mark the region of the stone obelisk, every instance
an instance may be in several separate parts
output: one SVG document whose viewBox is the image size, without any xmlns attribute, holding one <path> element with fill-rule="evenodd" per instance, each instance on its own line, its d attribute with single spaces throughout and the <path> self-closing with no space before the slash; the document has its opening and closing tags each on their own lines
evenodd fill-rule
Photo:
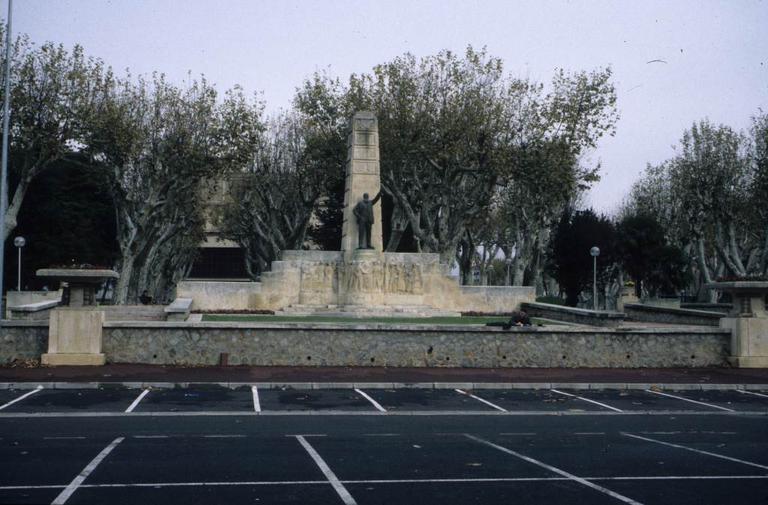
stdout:
<svg viewBox="0 0 768 505">
<path fill-rule="evenodd" d="M 367 193 L 372 201 L 380 192 L 380 178 L 378 126 L 377 120 L 374 114 L 368 111 L 360 111 L 355 114 L 352 119 L 351 131 L 348 138 L 348 151 L 346 171 L 345 194 L 342 233 L 342 249 L 345 261 L 349 261 L 354 256 L 358 246 L 358 227 L 353 209 L 357 203 L 363 199 L 363 195 Z M 371 231 L 371 241 L 372 251 L 381 253 L 383 249 L 382 236 L 381 209 L 381 200 L 373 205 L 374 222 Z"/>
</svg>

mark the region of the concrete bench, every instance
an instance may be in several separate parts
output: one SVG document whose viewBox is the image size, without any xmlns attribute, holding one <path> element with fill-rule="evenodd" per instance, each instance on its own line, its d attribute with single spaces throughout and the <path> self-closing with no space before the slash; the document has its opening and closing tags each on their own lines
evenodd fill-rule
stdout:
<svg viewBox="0 0 768 505">
<path fill-rule="evenodd" d="M 169 321 L 186 321 L 189 317 L 193 301 L 193 298 L 176 298 L 170 305 L 165 308 L 166 318 Z"/>
<path fill-rule="evenodd" d="M 47 300 L 15 306 L 9 308 L 12 320 L 48 320 L 50 316 L 50 312 L 59 305 L 60 300 Z"/>
</svg>

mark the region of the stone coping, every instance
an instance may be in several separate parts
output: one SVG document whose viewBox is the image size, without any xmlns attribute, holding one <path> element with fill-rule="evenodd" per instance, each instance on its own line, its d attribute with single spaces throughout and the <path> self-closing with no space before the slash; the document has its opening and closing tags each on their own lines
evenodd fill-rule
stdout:
<svg viewBox="0 0 768 505">
<path fill-rule="evenodd" d="M 536 302 L 523 302 L 521 305 L 524 311 L 526 307 L 543 310 L 554 313 L 559 313 L 573 315 L 581 317 L 608 320 L 615 320 L 619 321 L 623 320 L 626 316 L 623 312 L 609 311 L 604 311 L 588 309 Z"/>
<path fill-rule="evenodd" d="M 165 313 L 185 313 L 190 311 L 193 302 L 192 298 L 176 298 L 171 304 L 164 308 Z"/>
<path fill-rule="evenodd" d="M 207 329 L 234 329 L 307 330 L 375 331 L 396 332 L 400 331 L 432 333 L 436 332 L 459 333 L 560 333 L 583 334 L 605 333 L 636 334 L 730 334 L 730 330 L 725 330 L 715 327 L 690 326 L 670 327 L 620 327 L 616 328 L 563 325 L 520 327 L 513 327 L 508 330 L 498 327 L 489 327 L 482 325 L 435 325 L 423 324 L 351 323 L 347 324 L 331 323 L 305 323 L 291 322 L 281 323 L 235 322 L 149 321 L 105 321 L 104 328 L 118 328 Z M 2 327 L 48 327 L 48 321 L 2 320 Z"/>
<path fill-rule="evenodd" d="M 65 282 L 86 283 L 98 283 L 102 282 L 106 279 L 115 279 L 119 278 L 119 274 L 113 270 L 105 269 L 77 269 L 55 268 L 40 269 L 35 273 L 39 277 L 48 277 Z"/>
<path fill-rule="evenodd" d="M 43 301 L 37 302 L 21 305 L 9 307 L 8 306 L 9 310 L 19 312 L 36 312 L 46 310 L 58 306 L 61 300 L 47 300 Z"/>
<path fill-rule="evenodd" d="M 768 281 L 729 281 L 725 282 L 717 282 L 707 283 L 705 286 L 710 289 L 714 289 L 728 291 L 753 292 L 768 292 Z"/>
<path fill-rule="evenodd" d="M 650 312 L 700 317 L 704 318 L 719 319 L 724 317 L 722 312 L 714 311 L 707 311 L 698 309 L 678 308 L 658 306 L 649 305 L 634 303 L 625 303 L 624 308 L 646 312 Z"/>
<path fill-rule="evenodd" d="M 499 291 L 513 291 L 529 292 L 534 293 L 536 287 L 532 286 L 508 286 L 474 285 L 460 285 L 460 290 L 476 290 Z M 526 302 L 529 303 L 539 303 L 537 302 Z M 561 307 L 557 305 L 553 305 L 551 306 Z M 550 305 L 548 304 L 538 304 L 541 305 Z M 583 310 L 582 308 L 577 310 Z"/>
<path fill-rule="evenodd" d="M 709 334 L 730 333 L 729 331 L 714 327 L 689 326 L 673 327 L 621 327 L 615 328 L 566 325 L 557 325 L 522 327 L 513 327 L 508 330 L 498 327 L 490 327 L 483 325 L 433 325 L 425 324 L 351 323 L 347 324 L 333 323 L 304 323 L 296 322 L 274 323 L 248 322 L 228 322 L 224 321 L 208 322 L 176 321 L 106 321 L 103 328 L 146 328 L 215 329 L 269 329 L 302 330 L 394 331 L 436 332 L 513 333 L 589 333 L 676 334 Z M 2 327 L 48 327 L 48 321 L 16 320 L 2 320 Z"/>
</svg>

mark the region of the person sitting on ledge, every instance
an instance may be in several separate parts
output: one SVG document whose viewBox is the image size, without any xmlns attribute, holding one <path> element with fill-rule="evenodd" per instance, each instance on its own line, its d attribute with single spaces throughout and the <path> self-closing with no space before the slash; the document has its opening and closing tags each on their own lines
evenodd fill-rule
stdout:
<svg viewBox="0 0 768 505">
<path fill-rule="evenodd" d="M 513 326 L 523 327 L 521 326 L 531 326 L 532 324 L 530 318 L 526 312 L 522 311 L 513 311 L 510 320 L 507 322 L 492 322 L 486 323 L 486 326 L 501 326 L 504 330 L 508 330 Z"/>
<path fill-rule="evenodd" d="M 147 290 L 144 290 L 141 294 L 139 298 L 140 302 L 144 305 L 148 305 L 152 303 L 152 297 L 149 295 Z"/>
</svg>

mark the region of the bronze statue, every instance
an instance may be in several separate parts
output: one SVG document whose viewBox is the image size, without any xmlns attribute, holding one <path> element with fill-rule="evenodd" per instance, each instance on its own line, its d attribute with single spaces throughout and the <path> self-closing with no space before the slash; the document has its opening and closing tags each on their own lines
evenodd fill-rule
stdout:
<svg viewBox="0 0 768 505">
<path fill-rule="evenodd" d="M 353 213 L 356 219 L 358 227 L 358 249 L 373 249 L 371 242 L 371 232 L 374 222 L 373 205 L 381 198 L 381 192 L 371 201 L 367 192 L 363 194 L 363 199 L 358 202 L 353 209 Z"/>
</svg>

